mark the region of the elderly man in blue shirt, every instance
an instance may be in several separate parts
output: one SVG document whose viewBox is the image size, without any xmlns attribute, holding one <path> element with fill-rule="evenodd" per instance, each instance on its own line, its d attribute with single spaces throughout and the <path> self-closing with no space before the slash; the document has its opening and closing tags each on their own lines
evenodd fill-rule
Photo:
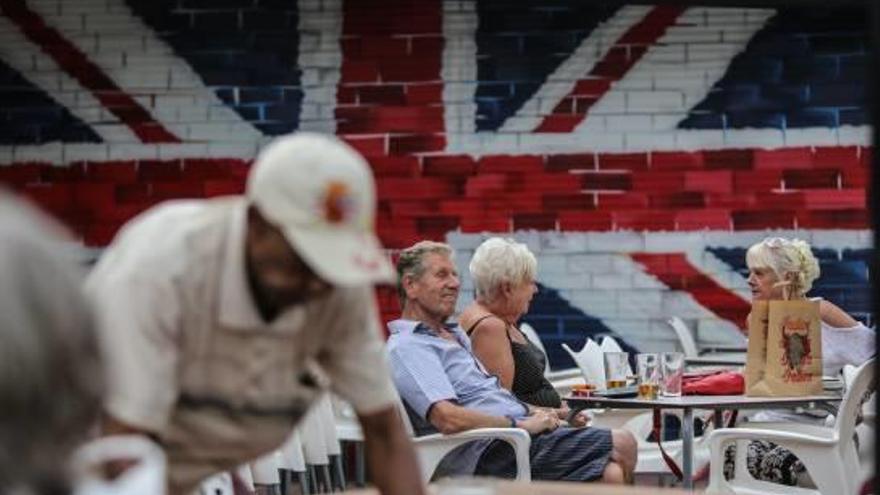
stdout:
<svg viewBox="0 0 880 495">
<path fill-rule="evenodd" d="M 388 343 L 393 379 L 410 416 L 417 434 L 440 432 L 447 434 L 483 427 L 513 427 L 526 429 L 532 437 L 530 452 L 532 478 L 545 480 L 590 481 L 599 480 L 609 483 L 630 482 L 636 464 L 637 448 L 633 435 L 626 431 L 583 427 L 570 428 L 552 412 L 523 403 L 501 386 L 497 377 L 490 375 L 472 353 L 469 339 L 459 326 L 446 323 L 455 311 L 460 285 L 451 247 L 442 243 L 424 241 L 402 251 L 397 264 L 399 291 L 402 307 L 402 318 L 389 323 L 390 337 Z M 516 467 L 512 448 L 502 441 L 480 441 L 466 445 L 447 457 L 440 469 L 445 474 L 470 474 L 513 477 Z"/>
</svg>

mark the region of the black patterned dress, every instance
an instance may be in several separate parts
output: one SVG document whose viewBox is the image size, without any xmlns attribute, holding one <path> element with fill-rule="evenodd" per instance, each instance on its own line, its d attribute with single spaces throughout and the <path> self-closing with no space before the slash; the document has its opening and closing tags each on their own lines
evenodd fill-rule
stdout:
<svg viewBox="0 0 880 495">
<path fill-rule="evenodd" d="M 510 335 L 512 326 L 505 322 L 506 333 L 511 349 L 514 365 L 514 372 L 511 392 L 521 401 L 536 406 L 558 408 L 562 406 L 561 398 L 551 384 L 544 375 L 544 370 L 546 363 L 546 358 L 539 348 L 524 335 L 526 343 L 520 343 L 512 339 Z M 497 316 L 489 314 L 477 319 L 465 332 L 470 336 L 479 324 L 486 319 Z M 520 332 L 514 328 L 513 331 Z"/>
</svg>

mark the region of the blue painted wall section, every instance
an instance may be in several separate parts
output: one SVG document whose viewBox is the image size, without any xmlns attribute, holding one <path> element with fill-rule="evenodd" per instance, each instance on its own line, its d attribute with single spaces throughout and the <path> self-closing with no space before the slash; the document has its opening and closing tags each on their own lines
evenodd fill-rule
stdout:
<svg viewBox="0 0 880 495">
<path fill-rule="evenodd" d="M 0 144 L 40 144 L 55 141 L 72 143 L 83 142 L 102 142 L 101 138 L 87 125 L 73 115 L 63 106 L 51 98 L 48 94 L 25 79 L 17 71 L 0 61 Z"/>
<path fill-rule="evenodd" d="M 865 108 L 868 54 L 870 38 L 866 15 L 862 9 L 854 8 L 781 9 L 749 43 L 745 51 L 734 58 L 725 75 L 713 88 L 707 97 L 691 110 L 688 117 L 678 125 L 682 128 L 709 129 L 832 127 L 847 125 L 865 125 L 869 123 Z"/>
<path fill-rule="evenodd" d="M 298 26 L 299 18 L 296 2 L 241 0 L 160 0 L 149 2 L 131 0 L 129 4 L 134 12 L 140 16 L 187 61 L 222 101 L 266 134 L 273 135 L 288 133 L 298 128 L 302 97 L 301 72 L 297 65 L 299 39 Z"/>
<path fill-rule="evenodd" d="M 575 352 L 582 348 L 588 337 L 599 343 L 604 335 L 614 337 L 624 350 L 633 354 L 638 352 L 636 348 L 610 329 L 599 319 L 589 315 L 572 305 L 554 289 L 538 284 L 538 292 L 532 300 L 529 311 L 521 320 L 532 326 L 540 336 L 548 355 L 551 369 L 562 369 L 574 367 L 575 363 L 560 344 L 567 343 Z"/>
<path fill-rule="evenodd" d="M 572 1 L 549 1 L 533 0 L 518 2 L 500 2 L 496 1 L 481 1 L 477 4 L 479 19 L 478 32 L 476 32 L 478 84 L 475 98 L 477 106 L 476 128 L 481 131 L 496 130 L 528 100 L 555 69 L 572 53 L 597 25 L 611 16 L 617 7 L 606 5 L 592 5 L 588 2 Z"/>
</svg>

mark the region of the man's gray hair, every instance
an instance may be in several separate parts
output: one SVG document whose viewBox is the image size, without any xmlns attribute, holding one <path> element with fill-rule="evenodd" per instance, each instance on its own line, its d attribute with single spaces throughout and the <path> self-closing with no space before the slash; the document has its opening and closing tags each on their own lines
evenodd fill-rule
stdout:
<svg viewBox="0 0 880 495">
<path fill-rule="evenodd" d="M 476 291 L 476 297 L 489 301 L 494 300 L 501 285 L 506 282 L 516 285 L 535 279 L 537 268 L 537 262 L 534 255 L 525 244 L 519 243 L 511 239 L 495 237 L 486 240 L 477 248 L 471 261 L 469 267 Z"/>
<path fill-rule="evenodd" d="M 400 253 L 396 264 L 398 284 L 398 295 L 402 309 L 406 301 L 406 293 L 403 284 L 404 276 L 410 275 L 418 279 L 423 275 L 426 269 L 423 262 L 426 255 L 431 254 L 439 254 L 454 259 L 454 252 L 451 246 L 444 243 L 432 241 L 420 241 L 412 246 L 404 249 Z"/>
<path fill-rule="evenodd" d="M 85 439 L 99 417 L 103 384 L 98 342 L 94 333 L 93 318 L 81 289 L 81 277 L 70 249 L 65 250 L 60 239 L 52 233 L 62 229 L 31 207 L 0 190 L 0 285 L 0 408 L 0 492 L 5 493 L 26 487 L 39 494 L 63 489 L 67 483 L 65 471 L 68 457 L 74 448 Z"/>
</svg>

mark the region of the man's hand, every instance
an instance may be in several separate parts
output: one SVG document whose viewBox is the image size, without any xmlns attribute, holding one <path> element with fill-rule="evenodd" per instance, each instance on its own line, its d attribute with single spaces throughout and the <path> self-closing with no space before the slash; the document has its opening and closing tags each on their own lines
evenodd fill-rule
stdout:
<svg viewBox="0 0 880 495">
<path fill-rule="evenodd" d="M 555 414 L 541 409 L 535 409 L 531 415 L 521 420 L 517 421 L 517 427 L 524 429 L 531 434 L 537 434 L 546 431 L 551 431 L 556 429 L 560 425 L 561 421 Z"/>
<path fill-rule="evenodd" d="M 570 408 L 565 403 L 562 407 L 553 410 L 558 418 L 563 421 L 566 421 L 569 426 L 578 428 L 587 426 L 589 423 L 591 418 L 586 411 L 581 411 L 569 421 L 568 418 L 571 412 Z"/>
<path fill-rule="evenodd" d="M 383 495 L 421 495 L 426 493 L 425 487 L 420 478 L 420 472 L 413 447 L 395 407 L 390 407 L 374 413 L 358 415 L 365 438 L 366 456 L 372 479 Z"/>
</svg>

